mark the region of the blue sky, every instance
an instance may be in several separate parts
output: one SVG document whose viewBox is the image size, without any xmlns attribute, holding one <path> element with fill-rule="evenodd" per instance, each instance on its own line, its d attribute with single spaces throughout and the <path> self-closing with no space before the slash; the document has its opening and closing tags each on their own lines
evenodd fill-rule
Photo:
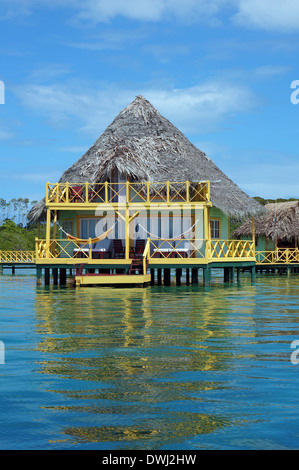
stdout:
<svg viewBox="0 0 299 470">
<path fill-rule="evenodd" d="M 298 62 L 299 48 L 299 0 L 118 0 L 0 0 L 0 80 L 5 84 L 5 104 L 0 104 L 0 197 L 8 200 L 14 197 L 28 197 L 31 201 L 44 197 L 46 181 L 56 182 L 64 171 L 88 149 L 121 110 L 141 93 L 197 146 L 208 154 L 225 173 L 250 195 L 268 198 L 298 197 L 299 151 L 299 106 L 291 103 L 291 83 L 299 78 Z"/>
</svg>

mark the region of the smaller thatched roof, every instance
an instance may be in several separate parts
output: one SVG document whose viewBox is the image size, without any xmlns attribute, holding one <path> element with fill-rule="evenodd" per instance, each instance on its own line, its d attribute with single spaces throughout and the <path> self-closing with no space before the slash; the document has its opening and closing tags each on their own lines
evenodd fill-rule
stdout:
<svg viewBox="0 0 299 470">
<path fill-rule="evenodd" d="M 299 201 L 287 201 L 289 202 L 275 203 L 270 203 L 265 206 L 267 213 L 255 217 L 255 236 L 263 236 L 275 240 L 279 240 L 290 241 L 294 239 L 299 239 Z M 232 233 L 233 237 L 247 236 L 252 237 L 252 220 L 251 218 L 246 221 Z"/>
</svg>

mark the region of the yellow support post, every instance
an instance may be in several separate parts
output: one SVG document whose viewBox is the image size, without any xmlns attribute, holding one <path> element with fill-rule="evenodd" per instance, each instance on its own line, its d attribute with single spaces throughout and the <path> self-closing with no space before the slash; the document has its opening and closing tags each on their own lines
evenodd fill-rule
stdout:
<svg viewBox="0 0 299 470">
<path fill-rule="evenodd" d="M 51 226 L 51 213 L 50 209 L 47 209 L 47 213 L 46 228 L 46 258 L 49 258 L 50 256 L 50 244 Z"/>
<path fill-rule="evenodd" d="M 170 201 L 170 182 L 168 181 L 166 182 L 167 192 L 167 203 L 171 202 Z"/>
<path fill-rule="evenodd" d="M 56 240 L 57 236 L 56 238 L 57 232 L 57 210 L 55 210 L 54 213 L 54 219 L 53 234 L 53 239 Z"/>
<path fill-rule="evenodd" d="M 254 217 L 252 217 L 252 235 L 253 247 L 253 251 L 255 257 L 255 224 Z"/>
<path fill-rule="evenodd" d="M 204 221 L 205 247 L 205 256 L 208 260 L 211 256 L 210 245 L 211 241 L 210 232 L 210 228 L 209 211 L 209 207 L 205 206 L 204 209 Z"/>
<path fill-rule="evenodd" d="M 125 241 L 125 258 L 128 259 L 129 259 L 130 248 L 129 244 L 130 240 L 129 235 L 129 222 L 130 224 L 129 215 L 129 209 L 128 204 L 126 204 L 125 223 L 125 229 L 126 231 L 125 236 L 126 234 Z"/>
</svg>

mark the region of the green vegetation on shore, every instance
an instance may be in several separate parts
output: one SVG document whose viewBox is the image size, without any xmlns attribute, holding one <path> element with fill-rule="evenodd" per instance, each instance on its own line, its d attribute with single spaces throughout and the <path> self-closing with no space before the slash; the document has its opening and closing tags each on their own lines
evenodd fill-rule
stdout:
<svg viewBox="0 0 299 470">
<path fill-rule="evenodd" d="M 3 224 L 0 227 L 0 250 L 5 251 L 35 251 L 35 238 L 38 237 L 38 229 L 37 225 L 27 227 L 23 227 L 14 223 L 12 220 L 5 220 Z M 41 225 L 40 230 L 40 237 L 43 238 L 45 237 L 45 226 Z"/>
</svg>

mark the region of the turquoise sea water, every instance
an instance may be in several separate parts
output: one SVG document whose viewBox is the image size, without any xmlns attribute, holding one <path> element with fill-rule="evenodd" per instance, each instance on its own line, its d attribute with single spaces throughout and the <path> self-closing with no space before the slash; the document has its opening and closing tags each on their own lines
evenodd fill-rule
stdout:
<svg viewBox="0 0 299 470">
<path fill-rule="evenodd" d="M 248 275 L 244 274 L 240 284 L 224 285 L 221 278 L 214 278 L 212 289 L 199 286 L 157 287 L 137 289 L 84 288 L 78 289 L 36 287 L 35 277 L 26 273 L 12 276 L 7 273 L 0 277 L 0 340 L 5 344 L 5 364 L 0 365 L 0 449 L 94 449 L 189 450 L 212 449 L 299 449 L 299 365 L 291 364 L 291 343 L 299 338 L 299 276 L 258 275 L 254 286 Z"/>
</svg>

